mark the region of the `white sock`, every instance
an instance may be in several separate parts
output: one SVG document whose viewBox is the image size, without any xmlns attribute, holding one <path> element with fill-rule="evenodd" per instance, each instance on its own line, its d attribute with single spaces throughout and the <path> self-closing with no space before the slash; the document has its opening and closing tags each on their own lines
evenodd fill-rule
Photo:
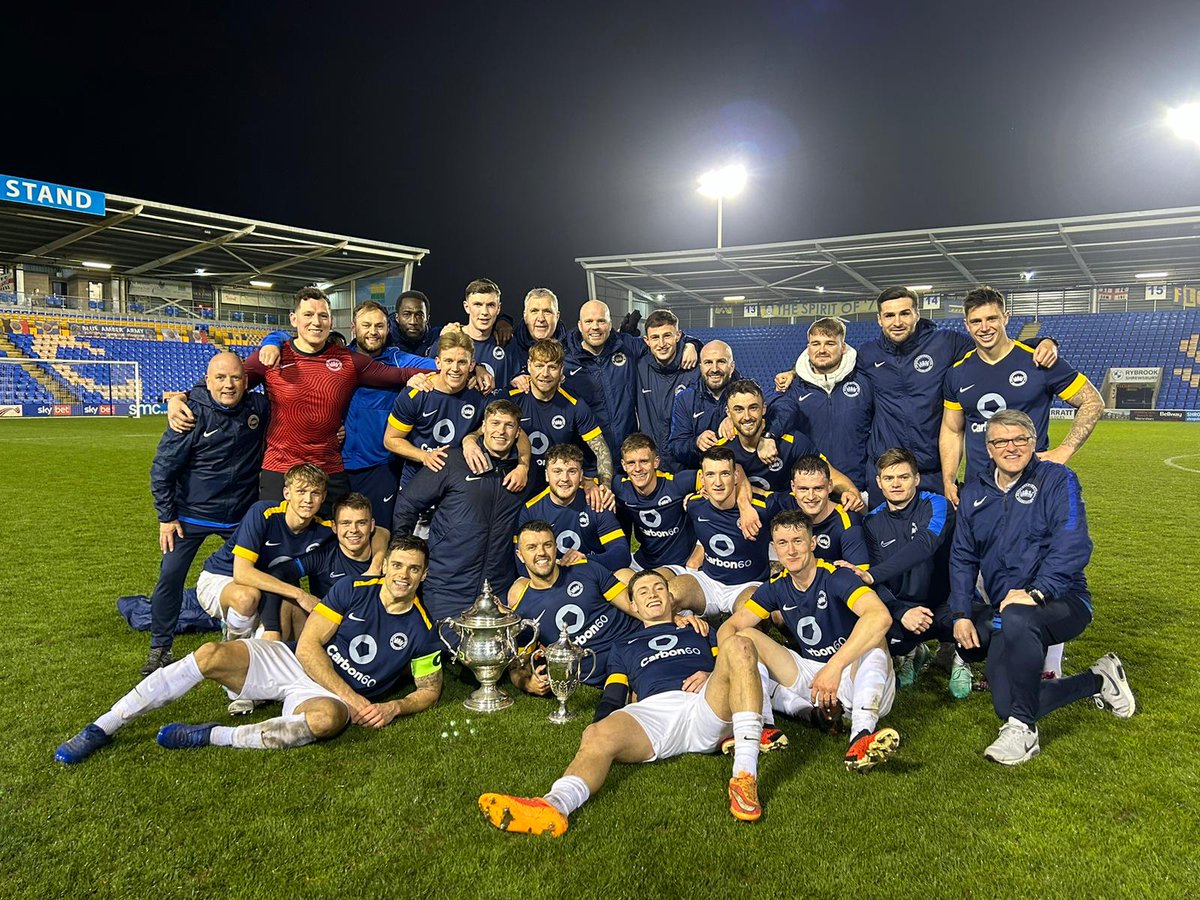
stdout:
<svg viewBox="0 0 1200 900">
<path fill-rule="evenodd" d="M 226 636 L 227 640 L 245 639 L 251 636 L 257 616 L 256 615 L 246 616 L 230 607 L 225 614 L 225 620 L 227 625 Z"/>
<path fill-rule="evenodd" d="M 315 738 L 307 724 L 306 716 L 301 713 L 273 718 L 263 722 L 237 726 L 217 726 L 212 729 L 209 740 L 213 746 L 229 746 L 240 749 L 285 749 L 302 746 L 315 742 Z"/>
<path fill-rule="evenodd" d="M 115 703 L 110 711 L 100 716 L 94 723 L 110 736 L 129 721 L 151 710 L 159 708 L 181 697 L 205 680 L 192 653 L 168 666 L 156 670 Z"/>
<path fill-rule="evenodd" d="M 734 776 L 744 773 L 757 777 L 757 768 L 763 724 L 762 718 L 758 713 L 746 711 L 732 713 L 733 735 L 735 739 L 733 765 Z"/>
<path fill-rule="evenodd" d="M 889 676 L 889 660 L 887 655 L 882 649 L 873 648 L 863 655 L 858 664 L 857 672 L 852 681 L 852 711 L 851 736 L 874 731 L 878 721 L 879 711 L 885 685 Z"/>
<path fill-rule="evenodd" d="M 1055 673 L 1056 677 L 1062 677 L 1063 658 L 1065 645 L 1061 643 L 1050 646 L 1047 650 L 1044 658 L 1043 671 Z"/>
<path fill-rule="evenodd" d="M 770 678 L 769 673 L 765 665 L 759 661 L 757 665 L 762 685 L 763 701 L 761 714 L 764 727 L 774 726 L 774 712 L 771 698 L 778 684 Z"/>
<path fill-rule="evenodd" d="M 581 777 L 572 775 L 564 775 L 555 781 L 543 799 L 568 817 L 576 810 L 585 803 L 590 796 L 590 791 L 587 784 Z"/>
</svg>

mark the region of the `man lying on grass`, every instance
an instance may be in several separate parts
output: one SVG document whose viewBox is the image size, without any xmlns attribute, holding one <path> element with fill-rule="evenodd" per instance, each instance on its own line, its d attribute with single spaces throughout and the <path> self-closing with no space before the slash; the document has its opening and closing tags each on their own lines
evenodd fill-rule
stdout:
<svg viewBox="0 0 1200 900">
<path fill-rule="evenodd" d="M 733 774 L 728 786 L 731 814 L 743 822 L 761 818 L 756 779 L 762 727 L 762 690 L 753 643 L 734 635 L 722 644 L 719 658 L 712 637 L 674 623 L 672 598 L 665 578 L 653 569 L 635 574 L 628 585 L 629 596 L 644 626 L 639 633 L 615 643 L 609 654 L 608 677 L 595 720 L 584 732 L 576 757 L 543 798 L 525 798 L 493 793 L 482 794 L 477 803 L 492 826 L 505 831 L 560 836 L 568 829 L 568 817 L 602 786 L 613 763 L 649 762 L 689 753 L 713 753 L 731 732 L 735 738 Z M 632 692 L 637 701 L 626 705 Z"/>
<path fill-rule="evenodd" d="M 416 592 L 426 576 L 428 552 L 424 539 L 398 535 L 388 547 L 384 577 L 341 578 L 308 618 L 294 654 L 285 643 L 250 639 L 205 644 L 184 659 L 155 671 L 91 724 L 56 749 L 55 760 L 76 765 L 112 740 L 112 735 L 131 720 L 174 701 L 207 679 L 227 687 L 239 699 L 283 701 L 282 715 L 262 722 L 238 726 L 168 724 L 158 731 L 157 743 L 171 750 L 215 745 L 251 749 L 286 749 L 337 736 L 349 723 L 380 729 L 399 716 L 425 711 L 439 699 L 442 685 L 438 640 Z M 412 673 L 415 689 L 398 700 L 382 701 L 408 671 Z"/>
</svg>

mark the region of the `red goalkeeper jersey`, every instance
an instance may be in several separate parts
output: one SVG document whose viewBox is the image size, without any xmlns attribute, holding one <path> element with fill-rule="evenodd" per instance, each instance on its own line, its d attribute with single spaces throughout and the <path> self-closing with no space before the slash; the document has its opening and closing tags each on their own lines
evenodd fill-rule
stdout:
<svg viewBox="0 0 1200 900">
<path fill-rule="evenodd" d="M 260 362 L 257 350 L 245 362 L 249 385 L 263 384 L 271 405 L 263 467 L 266 471 L 285 472 L 292 466 L 306 462 L 316 464 L 328 473 L 342 472 L 344 467 L 336 436 L 354 391 L 360 385 L 399 389 L 414 375 L 428 370 L 416 368 L 397 368 L 380 363 L 361 353 L 353 352 L 331 343 L 316 353 L 301 352 L 290 339 L 282 348 L 279 364 L 269 369 Z"/>
</svg>

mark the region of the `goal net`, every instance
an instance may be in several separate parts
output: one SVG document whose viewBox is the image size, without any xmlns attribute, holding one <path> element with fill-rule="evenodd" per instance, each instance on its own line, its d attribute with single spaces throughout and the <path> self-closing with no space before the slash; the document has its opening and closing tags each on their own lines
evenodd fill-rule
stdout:
<svg viewBox="0 0 1200 900">
<path fill-rule="evenodd" d="M 139 363 L 128 361 L 19 358 L 0 356 L 0 417 L 44 417 L 139 416 L 144 401 Z"/>
</svg>

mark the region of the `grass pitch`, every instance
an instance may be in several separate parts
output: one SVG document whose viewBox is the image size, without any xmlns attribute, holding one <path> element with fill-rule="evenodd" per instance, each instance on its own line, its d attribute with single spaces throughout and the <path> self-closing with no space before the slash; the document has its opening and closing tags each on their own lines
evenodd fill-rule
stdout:
<svg viewBox="0 0 1200 900">
<path fill-rule="evenodd" d="M 738 824 L 725 809 L 726 758 L 693 756 L 648 766 L 616 767 L 607 787 L 573 818 L 568 835 L 557 841 L 499 834 L 486 827 L 474 803 L 483 790 L 540 794 L 571 758 L 598 694 L 585 687 L 571 701 L 580 719 L 562 728 L 544 722 L 552 704 L 523 696 L 511 710 L 484 718 L 460 706 L 469 689 L 451 677 L 436 709 L 373 734 L 353 727 L 334 742 L 282 753 L 216 749 L 168 753 L 153 742 L 165 722 L 225 720 L 225 696 L 212 684 L 122 730 L 112 745 L 78 768 L 54 764 L 52 751 L 136 683 L 149 638 L 130 631 L 114 609 L 117 595 L 149 592 L 157 574 L 157 529 L 148 491 L 148 471 L 162 419 L 0 422 L 0 600 L 7 624 L 0 639 L 0 896 L 584 897 L 727 896 L 1068 897 L 1183 896 L 1200 884 L 1200 777 L 1195 720 L 1200 623 L 1195 585 L 1200 525 L 1200 427 L 1182 424 L 1103 422 L 1075 464 L 1083 482 L 1096 549 L 1089 569 L 1097 620 L 1067 651 L 1067 671 L 1080 671 L 1108 649 L 1120 652 L 1139 700 L 1138 716 L 1126 723 L 1081 702 L 1042 721 L 1042 756 L 1014 771 L 990 764 L 980 754 L 998 728 L 986 694 L 954 703 L 940 672 L 927 669 L 915 688 L 901 691 L 889 721 L 904 741 L 893 761 L 864 777 L 841 770 L 844 743 L 783 719 L 792 747 L 762 759 L 760 787 L 767 813 L 759 825 Z M 177 657 L 198 646 L 201 637 L 177 638 Z"/>
</svg>

